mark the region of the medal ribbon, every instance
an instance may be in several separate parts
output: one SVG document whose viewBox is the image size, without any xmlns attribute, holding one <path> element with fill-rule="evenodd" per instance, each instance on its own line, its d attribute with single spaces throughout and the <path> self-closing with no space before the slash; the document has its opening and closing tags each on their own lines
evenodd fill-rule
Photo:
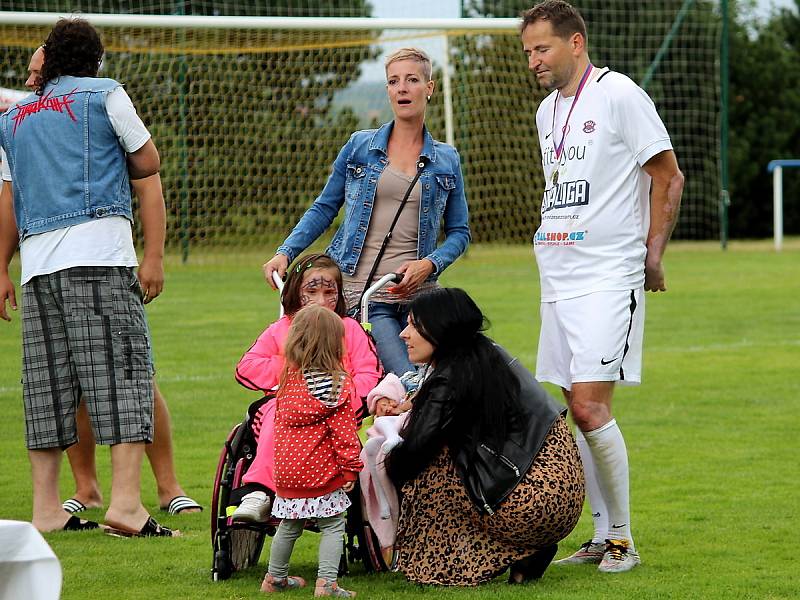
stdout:
<svg viewBox="0 0 800 600">
<path fill-rule="evenodd" d="M 582 91 L 594 66 L 590 63 L 587 67 L 579 83 L 574 99 L 567 116 L 564 127 L 562 129 L 562 135 L 561 142 L 556 145 L 556 137 L 555 133 L 556 115 L 560 93 L 560 89 L 557 93 L 557 96 L 555 100 L 553 112 L 553 122 L 552 127 L 553 133 L 553 144 L 555 153 L 556 161 L 558 161 L 563 150 L 567 134 L 569 121 L 573 110 L 577 104 Z"/>
</svg>

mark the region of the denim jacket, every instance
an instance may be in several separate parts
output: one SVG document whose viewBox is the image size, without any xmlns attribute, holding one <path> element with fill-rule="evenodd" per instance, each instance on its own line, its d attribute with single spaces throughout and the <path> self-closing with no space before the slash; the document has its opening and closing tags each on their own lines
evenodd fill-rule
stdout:
<svg viewBox="0 0 800 600">
<path fill-rule="evenodd" d="M 13 180 L 15 217 L 21 241 L 29 236 L 71 226 L 109 215 L 120 215 L 132 220 L 130 187 L 125 153 L 110 122 L 105 106 L 106 94 L 120 86 L 115 80 L 101 78 L 62 76 L 47 84 L 42 96 L 31 94 L 0 116 L 0 141 L 6 153 Z"/>
<path fill-rule="evenodd" d="M 329 227 L 341 209 L 345 205 L 344 219 L 326 251 L 339 266 L 343 273 L 351 275 L 355 272 L 364 244 L 374 203 L 378 180 L 387 163 L 387 145 L 394 123 L 390 121 L 378 129 L 356 131 L 342 148 L 333 165 L 332 172 L 322 192 L 303 216 L 277 252 L 286 255 L 291 262 Z M 470 240 L 467 203 L 465 198 L 459 155 L 452 146 L 435 141 L 425 127 L 423 148 L 420 156 L 426 163 L 420 178 L 421 192 L 417 257 L 430 259 L 435 268 L 431 278 L 435 278 L 464 252 Z M 443 221 L 446 238 L 437 249 L 437 239 Z"/>
</svg>

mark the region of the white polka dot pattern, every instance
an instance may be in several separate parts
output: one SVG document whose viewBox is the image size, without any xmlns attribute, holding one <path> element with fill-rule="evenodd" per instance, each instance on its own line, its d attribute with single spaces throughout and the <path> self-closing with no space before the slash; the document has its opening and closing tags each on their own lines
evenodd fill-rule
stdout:
<svg viewBox="0 0 800 600">
<path fill-rule="evenodd" d="M 326 406 L 311 394 L 305 381 L 297 371 L 289 374 L 276 399 L 275 432 L 275 479 L 277 495 L 285 499 L 323 497 L 341 488 L 346 482 L 355 480 L 363 465 L 359 458 L 360 446 L 355 417 L 351 403 L 353 388 L 352 380 L 348 377 L 342 386 L 335 406 Z"/>
</svg>

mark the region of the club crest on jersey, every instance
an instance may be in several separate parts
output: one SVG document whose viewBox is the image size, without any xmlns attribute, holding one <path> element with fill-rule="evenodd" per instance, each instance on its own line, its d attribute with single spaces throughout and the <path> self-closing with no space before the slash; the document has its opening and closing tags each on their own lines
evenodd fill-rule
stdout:
<svg viewBox="0 0 800 600">
<path fill-rule="evenodd" d="M 596 127 L 596 123 L 592 120 L 589 120 L 583 123 L 583 132 L 588 134 L 594 132 Z"/>
</svg>

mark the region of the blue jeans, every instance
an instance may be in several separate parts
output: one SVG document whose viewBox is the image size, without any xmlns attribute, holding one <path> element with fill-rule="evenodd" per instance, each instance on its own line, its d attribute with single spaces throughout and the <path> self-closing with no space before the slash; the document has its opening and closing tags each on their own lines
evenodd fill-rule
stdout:
<svg viewBox="0 0 800 600">
<path fill-rule="evenodd" d="M 371 331 L 376 345 L 379 357 L 386 371 L 394 373 L 399 376 L 408 371 L 413 371 L 417 369 L 409 360 L 405 344 L 399 337 L 400 332 L 406 327 L 408 314 L 408 304 L 403 304 L 370 302 L 368 316 L 372 327 Z"/>
</svg>

